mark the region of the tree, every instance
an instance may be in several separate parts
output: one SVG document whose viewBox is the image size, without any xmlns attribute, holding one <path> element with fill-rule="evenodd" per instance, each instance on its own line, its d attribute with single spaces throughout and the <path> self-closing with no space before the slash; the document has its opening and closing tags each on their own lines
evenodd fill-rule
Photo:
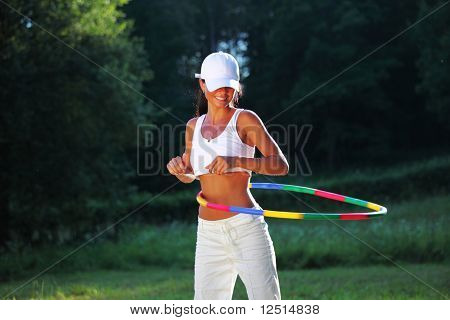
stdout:
<svg viewBox="0 0 450 320">
<path fill-rule="evenodd" d="M 0 66 L 0 103 L 2 107 L 0 141 L 2 153 L 0 178 L 1 184 L 1 245 L 9 238 L 19 238 L 27 242 L 31 240 L 62 240 L 62 230 L 70 234 L 69 238 L 81 239 L 86 233 L 96 230 L 100 224 L 107 224 L 119 213 L 121 200 L 133 190 L 127 179 L 134 173 L 125 151 L 134 146 L 136 125 L 146 120 L 153 107 L 144 102 L 141 96 L 129 88 L 126 83 L 138 91 L 142 89 L 142 82 L 152 78 L 141 39 L 130 36 L 132 21 L 125 19 L 119 8 L 125 4 L 126 0 L 96 1 L 46 1 L 32 2 L 17 0 L 8 2 L 31 19 L 26 19 L 1 4 Z M 88 62 L 77 50 L 96 63 Z M 49 31 L 54 37 L 42 30 L 39 26 Z M 54 38 L 63 40 L 67 46 Z"/>
</svg>

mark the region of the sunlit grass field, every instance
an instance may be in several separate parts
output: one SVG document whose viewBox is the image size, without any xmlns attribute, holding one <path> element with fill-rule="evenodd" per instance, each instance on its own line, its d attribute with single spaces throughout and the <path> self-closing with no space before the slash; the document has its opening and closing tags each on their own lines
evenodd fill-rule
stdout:
<svg viewBox="0 0 450 320">
<path fill-rule="evenodd" d="M 408 272 L 395 266 L 337 267 L 314 270 L 281 270 L 279 274 L 282 299 L 426 299 L 443 299 L 450 294 L 449 289 L 450 267 L 434 264 L 401 264 Z M 153 299 L 193 299 L 193 270 L 173 268 L 152 268 L 148 267 L 127 271 L 100 270 L 85 272 L 80 272 L 43 276 L 13 295 L 15 299 Z M 242 282 L 238 279 L 235 289 L 233 299 L 248 299 Z M 22 284 L 22 281 L 15 281 L 0 285 L 0 291 L 3 296 Z"/>
</svg>

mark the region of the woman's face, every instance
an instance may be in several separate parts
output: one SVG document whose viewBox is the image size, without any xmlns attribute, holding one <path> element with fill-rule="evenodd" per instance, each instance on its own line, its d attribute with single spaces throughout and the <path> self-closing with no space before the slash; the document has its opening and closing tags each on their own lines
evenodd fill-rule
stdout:
<svg viewBox="0 0 450 320">
<path fill-rule="evenodd" d="M 200 80 L 199 82 L 202 90 L 205 92 L 205 96 L 208 101 L 208 103 L 214 105 L 212 106 L 220 107 L 224 107 L 228 106 L 233 99 L 235 93 L 235 89 L 228 87 L 223 87 L 213 91 L 208 91 L 208 90 L 204 81 Z"/>
</svg>

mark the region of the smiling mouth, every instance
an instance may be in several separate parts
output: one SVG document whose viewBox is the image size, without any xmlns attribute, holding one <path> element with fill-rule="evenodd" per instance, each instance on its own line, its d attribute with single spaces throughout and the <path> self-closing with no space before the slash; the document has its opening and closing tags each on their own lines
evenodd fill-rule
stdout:
<svg viewBox="0 0 450 320">
<path fill-rule="evenodd" d="M 226 101 L 226 98 L 224 97 L 219 97 L 215 96 L 215 98 L 221 101 Z"/>
</svg>

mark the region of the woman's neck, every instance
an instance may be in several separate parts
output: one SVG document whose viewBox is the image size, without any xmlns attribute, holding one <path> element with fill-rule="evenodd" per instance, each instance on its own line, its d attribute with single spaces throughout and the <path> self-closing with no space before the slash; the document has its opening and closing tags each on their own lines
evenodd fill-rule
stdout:
<svg viewBox="0 0 450 320">
<path fill-rule="evenodd" d="M 210 105 L 208 105 L 207 117 L 208 117 L 213 125 L 217 123 L 223 122 L 223 119 L 226 119 L 228 114 L 233 111 L 231 110 L 235 109 L 234 107 L 229 105 L 225 107 L 213 107 Z"/>
</svg>

